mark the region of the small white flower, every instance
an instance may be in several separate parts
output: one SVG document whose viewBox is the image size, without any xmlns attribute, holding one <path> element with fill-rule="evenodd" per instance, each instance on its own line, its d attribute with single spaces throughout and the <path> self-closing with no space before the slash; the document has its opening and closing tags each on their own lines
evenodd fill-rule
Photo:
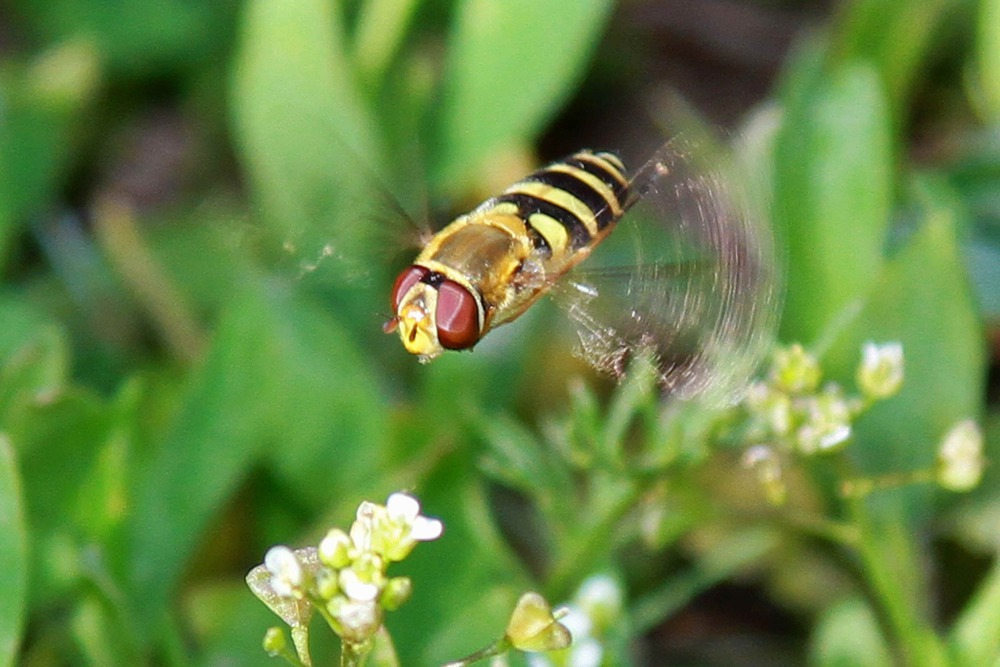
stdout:
<svg viewBox="0 0 1000 667">
<path fill-rule="evenodd" d="M 304 583 L 305 577 L 303 568 L 292 550 L 286 546 L 281 545 L 270 548 L 265 556 L 264 564 L 271 576 L 270 585 L 275 594 L 281 597 L 301 599 L 304 595 Z"/>
<path fill-rule="evenodd" d="M 904 376 L 904 365 L 903 348 L 900 342 L 892 342 L 879 345 L 872 342 L 868 342 L 863 345 L 862 352 L 862 361 L 858 369 L 856 381 L 863 394 L 870 399 L 882 399 L 890 397 L 898 392 L 903 382 Z"/>
<path fill-rule="evenodd" d="M 601 634 L 618 621 L 621 616 L 624 606 L 624 596 L 618 581 L 613 577 L 606 574 L 599 574 L 588 577 L 580 586 L 575 596 L 575 601 L 596 627 L 595 633 Z M 574 632 L 574 636 L 582 636 Z M 589 630 L 586 634 L 592 634 Z"/>
<path fill-rule="evenodd" d="M 810 454 L 823 451 L 828 451 L 845 442 L 850 438 L 852 431 L 850 424 L 837 423 L 823 424 L 807 423 L 798 431 L 798 440 L 801 451 L 806 454 Z"/>
<path fill-rule="evenodd" d="M 420 506 L 418 501 L 413 497 L 404 493 L 394 493 L 388 498 L 386 507 L 390 519 L 403 523 L 410 527 L 409 538 L 418 541 L 428 541 L 436 539 L 443 533 L 443 525 L 441 521 L 420 515 Z"/>
<path fill-rule="evenodd" d="M 977 485 L 981 477 L 984 463 L 983 454 L 983 436 L 977 424 L 971 420 L 963 420 L 957 424 L 945 435 L 938 452 L 937 479 L 940 485 L 952 491 L 961 492 L 970 490 Z"/>
<path fill-rule="evenodd" d="M 381 610 L 374 601 L 356 601 L 337 596 L 327 605 L 328 611 L 340 626 L 338 633 L 344 641 L 355 643 L 361 643 L 369 639 L 378 629 L 381 625 Z"/>
<path fill-rule="evenodd" d="M 569 651 L 568 659 L 566 662 L 567 667 L 600 667 L 603 657 L 603 648 L 600 642 L 596 639 L 592 637 L 586 637 L 574 642 Z"/>
<path fill-rule="evenodd" d="M 356 519 L 352 524 L 349 532 L 352 543 L 358 551 L 368 551 L 372 549 L 372 543 L 374 527 L 380 516 L 385 513 L 385 507 L 364 500 L 359 506 L 356 513 Z"/>
<path fill-rule="evenodd" d="M 364 579 L 352 568 L 341 569 L 338 575 L 338 584 L 340 589 L 350 600 L 358 602 L 368 602 L 373 601 L 377 598 L 380 591 L 379 585 L 373 581 Z"/>
<path fill-rule="evenodd" d="M 427 541 L 437 539 L 443 533 L 443 524 L 438 520 L 420 515 L 420 505 L 416 499 L 404 493 L 394 493 L 389 498 L 385 507 L 381 513 L 374 513 L 371 520 L 370 549 L 390 561 L 399 561 L 405 558 L 413 549 L 418 541 Z"/>
<path fill-rule="evenodd" d="M 830 384 L 819 395 L 808 398 L 806 403 L 807 421 L 799 429 L 797 433 L 798 447 L 803 454 L 829 451 L 846 442 L 852 434 L 851 417 L 851 409 L 838 386 Z"/>
<path fill-rule="evenodd" d="M 762 382 L 755 382 L 747 392 L 745 402 L 750 412 L 757 419 L 759 435 L 762 439 L 773 434 L 779 436 L 787 435 L 790 431 L 792 426 L 792 402 L 788 394 Z"/>
</svg>

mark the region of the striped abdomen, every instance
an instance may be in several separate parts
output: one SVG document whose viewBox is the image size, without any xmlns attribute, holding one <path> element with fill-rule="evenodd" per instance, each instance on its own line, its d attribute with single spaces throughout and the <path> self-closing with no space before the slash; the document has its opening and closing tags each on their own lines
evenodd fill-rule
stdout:
<svg viewBox="0 0 1000 667">
<path fill-rule="evenodd" d="M 445 349 L 470 349 L 490 328 L 516 318 L 569 269 L 584 258 L 609 233 L 627 206 L 629 187 L 621 161 L 611 153 L 582 151 L 537 171 L 448 225 L 434 236 L 414 262 L 397 279 L 391 298 L 394 316 L 386 325 L 387 332 L 398 330 L 406 349 L 426 360 L 433 358 Z"/>
<path fill-rule="evenodd" d="M 499 196 L 484 205 L 493 204 L 499 211 L 512 205 L 524 221 L 535 248 L 560 269 L 562 263 L 574 264 L 574 254 L 599 242 L 623 214 L 628 196 L 628 181 L 624 173 L 624 166 L 617 156 L 606 152 L 596 153 L 581 151 L 566 159 L 552 164 L 534 173 L 507 189 Z"/>
</svg>

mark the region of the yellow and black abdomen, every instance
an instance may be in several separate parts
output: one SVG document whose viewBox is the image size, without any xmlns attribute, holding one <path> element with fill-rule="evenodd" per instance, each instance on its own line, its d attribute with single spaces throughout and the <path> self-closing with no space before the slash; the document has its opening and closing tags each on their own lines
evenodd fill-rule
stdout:
<svg viewBox="0 0 1000 667">
<path fill-rule="evenodd" d="M 565 159 L 547 166 L 513 185 L 493 200 L 499 209 L 512 204 L 525 224 L 529 236 L 538 252 L 552 264 L 552 269 L 561 273 L 581 259 L 577 254 L 596 245 L 611 229 L 624 212 L 628 198 L 628 183 L 622 162 L 615 155 L 605 152 L 581 151 Z"/>
<path fill-rule="evenodd" d="M 413 263 L 398 276 L 391 299 L 395 316 L 386 324 L 386 331 L 398 330 L 406 349 L 427 361 L 446 349 L 470 349 L 491 328 L 516 318 L 552 286 L 553 282 L 585 257 L 611 231 L 629 203 L 629 185 L 622 162 L 612 153 L 581 151 L 564 160 L 552 164 L 532 174 L 448 225 L 433 237 Z"/>
</svg>

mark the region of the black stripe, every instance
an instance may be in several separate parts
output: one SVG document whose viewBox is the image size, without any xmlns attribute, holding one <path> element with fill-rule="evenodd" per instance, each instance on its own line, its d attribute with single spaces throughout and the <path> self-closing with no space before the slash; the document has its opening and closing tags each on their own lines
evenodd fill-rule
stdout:
<svg viewBox="0 0 1000 667">
<path fill-rule="evenodd" d="M 564 172 L 544 169 L 526 177 L 525 181 L 532 181 L 545 184 L 568 193 L 585 204 L 593 214 L 597 222 L 597 228 L 602 229 L 615 219 L 610 204 L 601 193 L 575 175 Z"/>
<path fill-rule="evenodd" d="M 598 178 L 608 186 L 617 198 L 621 205 L 627 200 L 628 186 L 622 181 L 626 181 L 624 174 L 615 170 L 613 171 L 606 168 L 601 164 L 576 156 L 564 160 L 565 164 L 578 168 Z"/>
<path fill-rule="evenodd" d="M 518 208 L 519 214 L 526 224 L 533 213 L 540 213 L 548 216 L 559 222 L 566 229 L 569 239 L 569 245 L 571 249 L 576 250 L 586 246 L 591 240 L 590 234 L 583 222 L 569 210 L 545 200 L 525 193 L 515 192 L 511 193 L 504 193 L 496 198 L 498 202 L 514 203 Z"/>
</svg>

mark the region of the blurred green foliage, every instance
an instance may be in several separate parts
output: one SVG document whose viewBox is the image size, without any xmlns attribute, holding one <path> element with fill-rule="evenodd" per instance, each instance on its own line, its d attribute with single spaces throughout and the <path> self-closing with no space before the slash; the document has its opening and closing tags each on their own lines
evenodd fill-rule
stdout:
<svg viewBox="0 0 1000 667">
<path fill-rule="evenodd" d="M 360 500 L 411 488 L 447 531 L 407 562 L 415 597 L 388 621 L 405 664 L 429 665 L 462 655 L 496 635 L 521 591 L 538 587 L 558 602 L 593 572 L 612 571 L 629 589 L 630 620 L 605 664 L 630 662 L 629 638 L 655 628 L 719 582 L 750 578 L 813 632 L 792 631 L 781 649 L 819 665 L 880 663 L 893 652 L 914 664 L 994 664 L 1000 651 L 1000 578 L 996 561 L 1000 487 L 995 469 L 973 495 L 956 500 L 925 485 L 875 494 L 867 502 L 859 563 L 803 538 L 802 526 L 771 512 L 715 433 L 716 415 L 696 404 L 663 406 L 647 381 L 589 390 L 572 383 L 582 371 L 543 308 L 475 350 L 420 366 L 379 330 L 391 281 L 419 218 L 523 172 L 501 173 L 511 157 L 530 154 L 599 61 L 632 91 L 646 82 L 630 58 L 654 57 L 642 39 L 612 43 L 618 13 L 609 0 L 260 0 L 162 3 L 156 0 L 8 0 L 0 40 L 0 664 L 269 664 L 259 640 L 274 619 L 246 590 L 242 578 L 272 543 L 314 542 L 330 524 L 345 524 Z M 1000 0 L 858 0 L 838 4 L 817 31 L 802 34 L 779 72 L 773 93 L 746 116 L 737 148 L 758 173 L 786 270 L 781 340 L 811 346 L 831 378 L 850 385 L 862 341 L 901 340 L 906 354 L 906 381 L 900 395 L 877 406 L 859 422 L 848 458 L 870 475 L 932 466 L 938 441 L 955 421 L 975 417 L 985 425 L 988 457 L 1000 457 L 1000 416 L 987 400 L 985 324 L 1000 318 Z M 844 511 L 830 473 L 811 469 L 790 492 L 819 514 Z M 940 543 L 957 544 L 971 567 L 935 572 Z M 647 101 L 656 119 L 692 118 L 650 92 Z M 953 580 L 960 603 L 944 609 L 939 591 Z M 900 636 L 927 642 L 927 650 L 899 647 Z M 930 617 L 952 630 L 936 643 Z"/>
</svg>

